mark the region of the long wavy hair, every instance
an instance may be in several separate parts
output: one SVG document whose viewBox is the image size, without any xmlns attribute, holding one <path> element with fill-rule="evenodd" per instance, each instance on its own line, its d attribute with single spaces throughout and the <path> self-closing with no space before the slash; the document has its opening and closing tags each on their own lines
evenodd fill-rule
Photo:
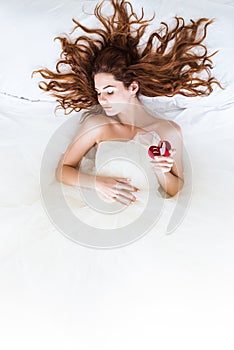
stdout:
<svg viewBox="0 0 234 350">
<path fill-rule="evenodd" d="M 82 109 L 87 109 L 89 113 L 105 113 L 99 104 L 94 86 L 94 75 L 98 73 L 111 73 L 116 80 L 122 81 L 125 87 L 129 86 L 134 79 L 139 83 L 138 93 L 149 97 L 164 96 L 173 96 L 178 93 L 187 96 L 208 96 L 213 90 L 213 84 L 217 84 L 221 87 L 220 83 L 210 74 L 213 67 L 211 58 L 216 52 L 209 55 L 206 47 L 203 42 L 207 34 L 207 27 L 214 21 L 206 18 L 201 18 L 196 21 L 191 20 L 187 25 L 182 17 L 174 17 L 175 25 L 171 30 L 165 22 L 161 22 L 161 27 L 153 32 L 149 36 L 144 45 L 139 45 L 147 27 L 154 18 L 144 20 L 144 10 L 141 8 L 141 15 L 137 15 L 134 11 L 132 5 L 129 1 L 110 0 L 113 10 L 113 16 L 103 16 L 103 1 L 95 6 L 94 14 L 101 23 L 100 28 L 89 28 L 74 19 L 75 26 L 72 33 L 79 28 L 88 35 L 79 35 L 76 39 L 72 39 L 68 36 L 54 38 L 60 40 L 62 51 L 54 72 L 46 68 L 39 69 L 32 73 L 39 73 L 48 82 L 40 81 L 39 86 L 43 91 L 48 92 L 58 100 L 59 104 L 56 108 L 63 108 L 66 115 Z"/>
</svg>

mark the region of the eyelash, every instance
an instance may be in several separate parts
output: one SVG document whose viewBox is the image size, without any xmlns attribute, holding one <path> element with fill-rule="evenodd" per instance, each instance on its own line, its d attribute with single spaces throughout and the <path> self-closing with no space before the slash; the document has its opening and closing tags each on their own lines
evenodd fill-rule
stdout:
<svg viewBox="0 0 234 350">
<path fill-rule="evenodd" d="M 107 92 L 108 95 L 111 95 L 115 92 L 111 91 L 113 92 Z M 97 96 L 100 96 L 100 93 L 97 93 Z"/>
</svg>

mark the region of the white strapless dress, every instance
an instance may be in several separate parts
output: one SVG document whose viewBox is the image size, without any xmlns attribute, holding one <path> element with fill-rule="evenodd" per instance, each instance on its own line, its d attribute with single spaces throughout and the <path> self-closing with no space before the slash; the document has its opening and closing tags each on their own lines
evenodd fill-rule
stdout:
<svg viewBox="0 0 234 350">
<path fill-rule="evenodd" d="M 174 197 L 169 199 L 160 187 L 148 155 L 148 147 L 151 145 L 157 145 L 160 139 L 159 135 L 154 131 L 147 132 L 138 132 L 132 140 L 126 141 L 104 141 L 100 142 L 96 151 L 93 148 L 82 160 L 80 167 L 80 171 L 91 174 L 117 177 L 130 178 L 132 185 L 138 187 L 139 191 L 134 193 L 137 199 L 135 202 L 127 206 L 113 200 L 105 197 L 99 192 L 93 189 L 83 188 L 78 188 L 60 184 L 62 187 L 62 198 L 66 199 L 62 206 L 53 219 L 54 223 L 59 222 L 58 228 L 62 226 L 62 231 L 71 238 L 86 245 L 98 247 L 119 246 L 129 243 L 139 238 L 148 232 L 152 227 L 156 227 L 167 207 L 166 211 L 171 210 L 176 201 Z"/>
<path fill-rule="evenodd" d="M 155 198 L 155 215 L 162 209 L 161 206 L 163 202 L 162 197 L 159 192 L 159 184 L 151 166 L 150 159 L 147 153 L 149 145 L 154 144 L 158 145 L 159 137 L 155 132 L 149 132 L 145 133 L 137 133 L 133 140 L 125 141 L 103 141 L 99 143 L 95 157 L 95 162 L 92 169 L 88 168 L 89 164 L 85 159 L 81 166 L 81 171 L 90 173 L 96 173 L 97 175 L 130 178 L 132 185 L 140 189 L 135 194 L 137 201 L 128 206 L 119 203 L 114 200 L 105 198 L 102 194 L 91 189 L 81 189 L 80 192 L 87 205 L 86 210 L 79 210 L 75 211 L 76 215 L 83 221 L 92 227 L 106 229 L 114 229 L 123 227 L 136 221 L 144 213 L 151 196 Z M 86 214 L 88 210 L 90 215 Z"/>
</svg>

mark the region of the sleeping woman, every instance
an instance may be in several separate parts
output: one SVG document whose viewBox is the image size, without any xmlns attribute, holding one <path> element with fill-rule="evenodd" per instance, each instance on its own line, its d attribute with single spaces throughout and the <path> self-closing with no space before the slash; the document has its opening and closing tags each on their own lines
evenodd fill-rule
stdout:
<svg viewBox="0 0 234 350">
<path fill-rule="evenodd" d="M 138 194 L 145 189 L 144 179 L 137 169 L 149 170 L 156 180 L 153 184 L 170 198 L 174 196 L 183 188 L 183 139 L 180 127 L 176 122 L 163 119 L 148 112 L 140 100 L 141 95 L 150 97 L 182 95 L 190 97 L 210 95 L 213 84 L 219 84 L 215 78 L 211 76 L 212 62 L 203 41 L 206 36 L 207 26 L 213 21 L 204 18 L 185 24 L 184 19 L 175 17 L 175 25 L 171 30 L 165 22 L 158 30 L 154 30 L 145 41 L 144 45 L 140 42 L 152 19 L 145 20 L 143 8 L 141 16 L 136 15 L 130 2 L 122 0 L 111 0 L 110 3 L 113 8 L 113 15 L 103 15 L 103 2 L 95 6 L 95 16 L 100 22 L 100 28 L 89 28 L 73 19 L 76 25 L 73 32 L 78 29 L 86 32 L 75 39 L 64 37 L 58 37 L 62 47 L 62 52 L 54 72 L 46 68 L 35 71 L 48 81 L 40 82 L 39 87 L 54 96 L 59 103 L 59 108 L 63 108 L 66 114 L 85 109 L 76 136 L 63 154 L 56 171 L 56 179 L 64 184 L 81 188 L 92 188 L 109 200 L 128 206 L 140 200 Z M 85 173 L 79 165 L 87 153 L 92 148 L 97 150 L 96 161 L 100 171 L 95 174 Z M 167 157 L 158 153 L 153 159 L 148 156 L 149 145 L 157 145 L 163 140 L 168 141 L 172 147 Z M 134 166 L 129 170 L 127 163 L 122 160 L 125 156 Z M 100 158 L 104 161 L 101 167 Z M 114 163 L 118 158 L 120 162 Z"/>
</svg>

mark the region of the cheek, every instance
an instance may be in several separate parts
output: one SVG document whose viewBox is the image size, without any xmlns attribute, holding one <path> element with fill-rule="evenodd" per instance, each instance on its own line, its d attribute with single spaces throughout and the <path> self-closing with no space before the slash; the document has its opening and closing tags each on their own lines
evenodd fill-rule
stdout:
<svg viewBox="0 0 234 350">
<path fill-rule="evenodd" d="M 110 100 L 117 103 L 117 102 L 120 103 L 124 103 L 128 101 L 129 101 L 129 97 L 128 93 L 123 93 L 125 92 L 117 94 L 111 95 L 110 96 Z"/>
</svg>

